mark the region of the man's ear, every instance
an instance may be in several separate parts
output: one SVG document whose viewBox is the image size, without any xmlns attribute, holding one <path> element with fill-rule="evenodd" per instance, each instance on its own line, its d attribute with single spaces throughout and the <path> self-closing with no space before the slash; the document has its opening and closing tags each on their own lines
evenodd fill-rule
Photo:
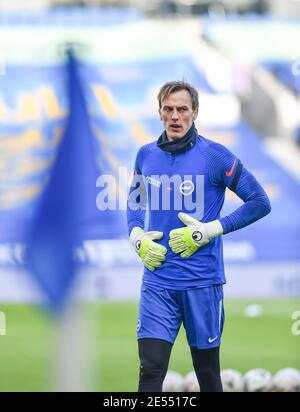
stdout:
<svg viewBox="0 0 300 412">
<path fill-rule="evenodd" d="M 197 120 L 196 119 L 198 116 L 198 107 L 197 109 L 193 111 L 193 117 L 192 115 L 193 119 L 193 120 Z"/>
<path fill-rule="evenodd" d="M 158 111 L 160 119 L 161 121 L 162 119 L 161 110 L 159 107 Z"/>
</svg>

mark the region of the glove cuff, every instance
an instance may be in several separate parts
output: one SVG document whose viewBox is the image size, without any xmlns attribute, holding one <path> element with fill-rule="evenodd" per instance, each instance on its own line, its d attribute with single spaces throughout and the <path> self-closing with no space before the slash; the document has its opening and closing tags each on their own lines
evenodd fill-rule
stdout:
<svg viewBox="0 0 300 412">
<path fill-rule="evenodd" d="M 205 224 L 207 232 L 207 235 L 209 239 L 212 239 L 223 234 L 223 228 L 219 220 L 215 220 Z"/>
<path fill-rule="evenodd" d="M 129 239 L 132 245 L 137 252 L 136 245 L 136 241 L 138 237 L 144 233 L 144 230 L 141 228 L 137 226 L 133 228 L 130 233 Z"/>
</svg>

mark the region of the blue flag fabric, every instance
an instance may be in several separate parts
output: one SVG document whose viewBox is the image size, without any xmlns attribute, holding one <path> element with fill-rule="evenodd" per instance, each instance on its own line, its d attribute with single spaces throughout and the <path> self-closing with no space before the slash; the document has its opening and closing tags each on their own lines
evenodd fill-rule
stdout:
<svg viewBox="0 0 300 412">
<path fill-rule="evenodd" d="M 92 226 L 99 213 L 95 207 L 97 170 L 93 147 L 93 137 L 89 129 L 87 112 L 81 113 L 78 123 L 78 110 L 85 111 L 84 101 L 76 67 L 76 62 L 72 54 L 68 52 L 69 58 L 68 66 L 70 109 L 70 115 L 68 125 L 58 151 L 55 163 L 52 169 L 47 186 L 43 194 L 38 212 L 29 237 L 26 258 L 27 267 L 37 281 L 48 301 L 50 309 L 55 312 L 59 312 L 63 309 L 76 273 L 76 265 L 74 251 L 75 247 L 88 235 L 88 226 Z"/>
</svg>

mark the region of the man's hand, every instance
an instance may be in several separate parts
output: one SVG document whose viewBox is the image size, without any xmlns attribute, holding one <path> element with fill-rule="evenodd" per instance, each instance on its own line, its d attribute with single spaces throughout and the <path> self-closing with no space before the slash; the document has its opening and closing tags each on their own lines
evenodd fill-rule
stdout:
<svg viewBox="0 0 300 412">
<path fill-rule="evenodd" d="M 201 247 L 207 244 L 212 239 L 222 234 L 223 230 L 221 223 L 217 220 L 207 223 L 203 223 L 193 218 L 187 214 L 180 212 L 177 217 L 187 226 L 185 227 L 171 230 L 169 234 L 170 239 L 169 244 L 173 252 L 179 254 L 183 258 L 188 258 L 193 254 Z"/>
<path fill-rule="evenodd" d="M 164 246 L 154 242 L 154 240 L 158 240 L 163 237 L 163 233 L 158 231 L 145 232 L 139 227 L 134 227 L 130 234 L 130 240 L 133 246 L 140 257 L 142 261 L 147 268 L 152 271 L 161 266 L 163 261 L 166 259 L 165 257 L 167 250 Z"/>
</svg>

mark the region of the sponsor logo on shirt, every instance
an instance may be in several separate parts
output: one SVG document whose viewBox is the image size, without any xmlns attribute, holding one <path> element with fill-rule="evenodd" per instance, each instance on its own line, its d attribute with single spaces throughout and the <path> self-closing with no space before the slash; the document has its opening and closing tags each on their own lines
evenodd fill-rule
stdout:
<svg viewBox="0 0 300 412">
<path fill-rule="evenodd" d="M 149 184 L 154 186 L 158 188 L 160 188 L 161 184 L 162 183 L 158 180 L 152 177 L 148 176 L 146 176 L 146 180 Z"/>
</svg>

